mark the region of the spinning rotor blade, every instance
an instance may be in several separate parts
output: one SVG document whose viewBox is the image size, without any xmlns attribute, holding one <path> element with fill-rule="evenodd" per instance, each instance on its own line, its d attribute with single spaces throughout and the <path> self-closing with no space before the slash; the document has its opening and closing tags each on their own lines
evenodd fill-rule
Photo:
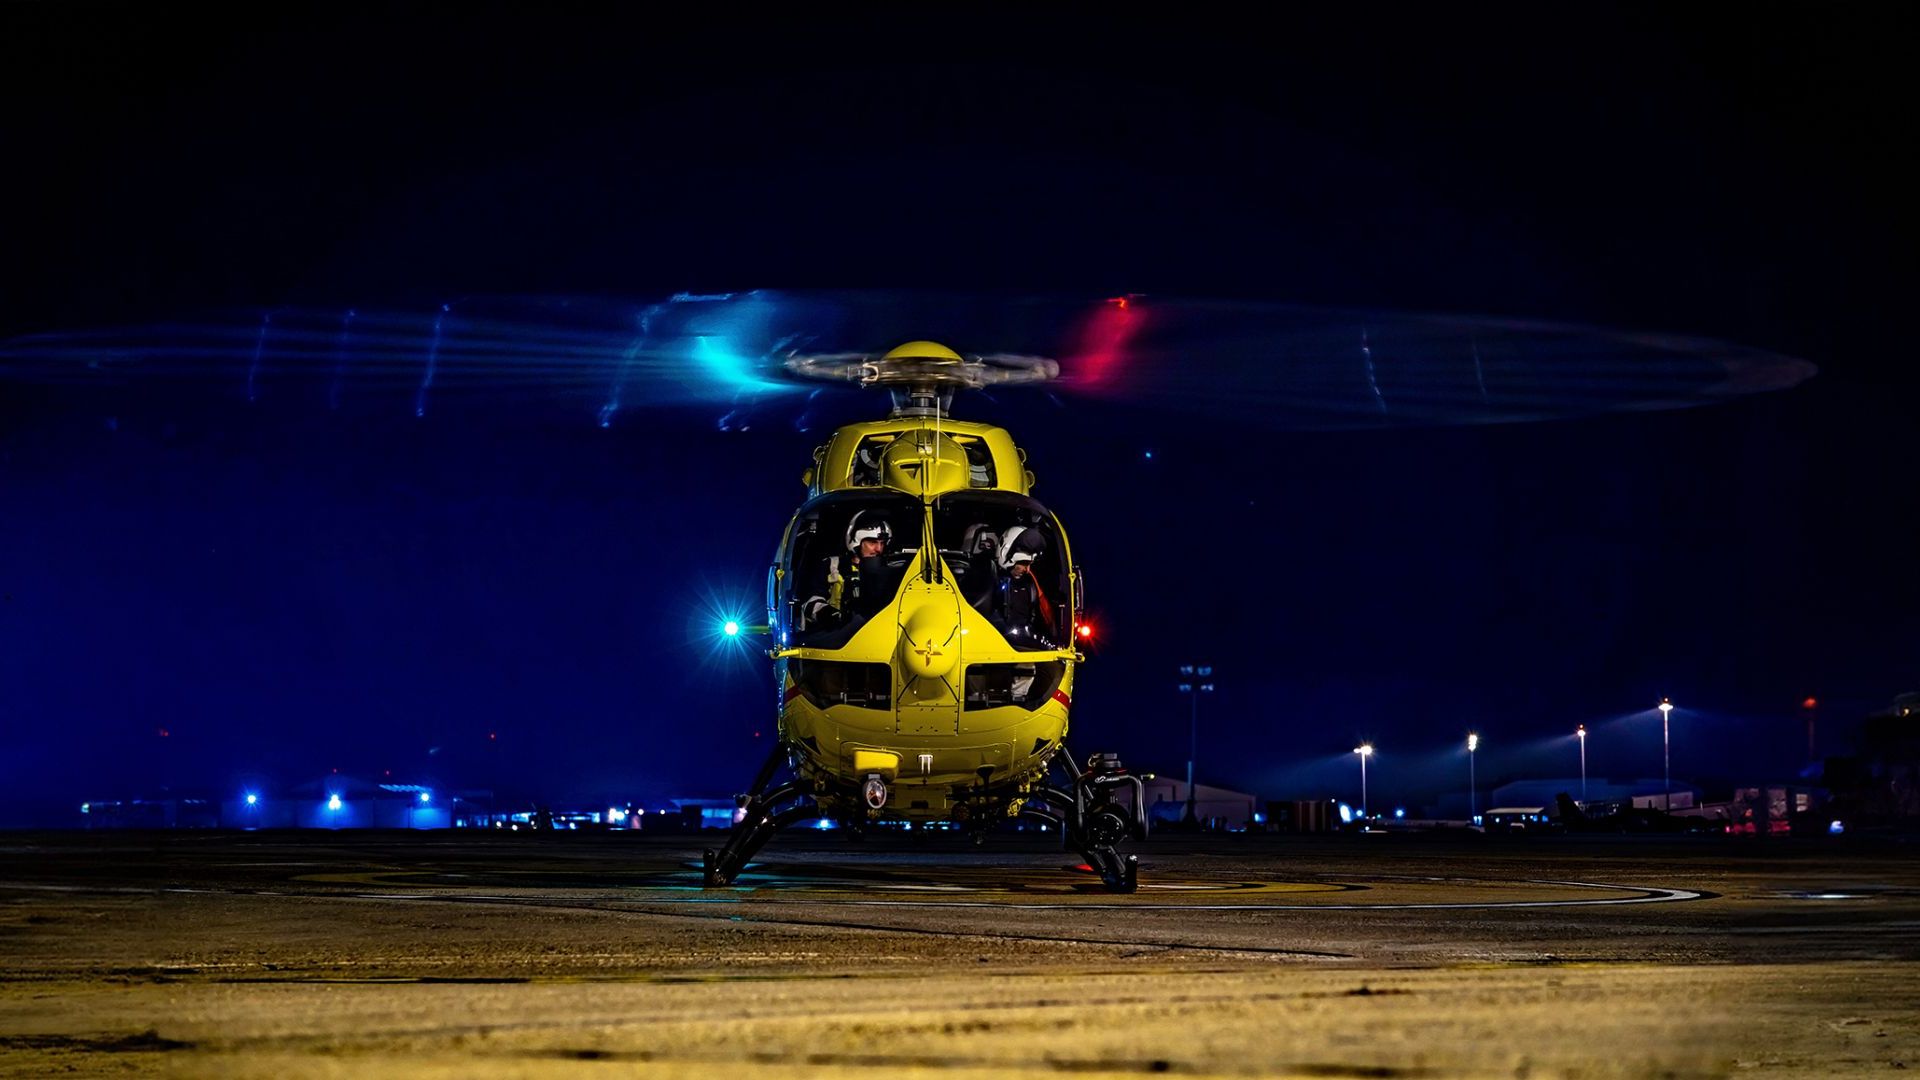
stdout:
<svg viewBox="0 0 1920 1080">
<path fill-rule="evenodd" d="M 1294 429 L 1532 421 L 1616 411 L 1683 408 L 1796 385 L 1816 370 L 1806 361 L 1716 341 L 1526 321 L 1319 309 L 1270 304 L 1130 296 L 1097 299 L 1011 298 L 976 294 L 758 291 L 726 294 L 681 294 L 648 303 L 588 298 L 467 297 L 426 312 L 285 309 L 193 323 L 32 335 L 0 344 L 0 380 L 107 386 L 149 380 L 213 381 L 252 399 L 291 394 L 403 406 L 418 415 L 458 401 L 496 397 L 523 409 L 542 399 L 565 404 L 608 427 L 632 409 L 799 402 L 823 380 L 873 383 L 869 362 L 905 340 L 934 339 L 961 351 L 981 374 L 967 385 L 995 388 L 1046 381 L 1048 393 Z"/>
</svg>

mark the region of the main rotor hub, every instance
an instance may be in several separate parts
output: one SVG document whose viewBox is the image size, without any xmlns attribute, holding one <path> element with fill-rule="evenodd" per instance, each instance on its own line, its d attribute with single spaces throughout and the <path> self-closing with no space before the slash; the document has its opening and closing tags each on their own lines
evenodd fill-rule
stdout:
<svg viewBox="0 0 1920 1080">
<path fill-rule="evenodd" d="M 877 358 L 861 353 L 794 355 L 786 360 L 788 370 L 802 377 L 856 382 L 863 387 L 884 386 L 892 393 L 894 417 L 930 416 L 946 417 L 956 389 L 1029 384 L 1046 381 L 1058 375 L 1058 364 L 1050 358 L 1009 354 L 964 356 L 934 341 L 911 341 L 895 348 Z"/>
</svg>

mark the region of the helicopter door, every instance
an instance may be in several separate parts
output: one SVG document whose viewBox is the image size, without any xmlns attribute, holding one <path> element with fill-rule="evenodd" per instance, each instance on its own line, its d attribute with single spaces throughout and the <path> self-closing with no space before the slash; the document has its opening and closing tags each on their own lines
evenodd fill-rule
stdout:
<svg viewBox="0 0 1920 1080">
<path fill-rule="evenodd" d="M 916 564 L 900 591 L 896 611 L 900 629 L 897 658 L 902 678 L 895 699 L 896 733 L 902 735 L 958 735 L 961 710 L 960 676 L 961 670 L 960 593 L 945 575 L 931 582 L 922 562 Z M 923 556 L 938 559 L 938 554 L 923 547 Z"/>
</svg>

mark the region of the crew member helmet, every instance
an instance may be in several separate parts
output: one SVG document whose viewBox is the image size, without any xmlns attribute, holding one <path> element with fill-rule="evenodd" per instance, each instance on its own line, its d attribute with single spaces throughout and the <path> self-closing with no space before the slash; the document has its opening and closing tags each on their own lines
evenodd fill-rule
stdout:
<svg viewBox="0 0 1920 1080">
<path fill-rule="evenodd" d="M 1002 542 L 999 557 L 1001 568 L 1010 570 L 1015 564 L 1030 563 L 1044 550 L 1044 538 L 1036 529 L 1026 526 L 1016 526 L 1008 530 Z"/>
<path fill-rule="evenodd" d="M 861 543 L 865 540 L 872 539 L 880 540 L 884 544 L 891 541 L 891 529 L 886 521 L 869 511 L 862 511 L 854 516 L 847 531 L 846 546 L 848 551 L 857 554 Z"/>
</svg>

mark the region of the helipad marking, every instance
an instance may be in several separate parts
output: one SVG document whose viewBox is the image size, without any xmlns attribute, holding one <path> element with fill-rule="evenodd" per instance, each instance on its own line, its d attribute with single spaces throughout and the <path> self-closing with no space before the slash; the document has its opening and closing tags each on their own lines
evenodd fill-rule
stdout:
<svg viewBox="0 0 1920 1080">
<path fill-rule="evenodd" d="M 980 908 L 1002 910 L 1070 910 L 1094 907 L 1109 911 L 1333 911 L 1480 910 L 1616 906 L 1689 901 L 1710 898 L 1717 894 L 1694 890 L 1588 882 L 1526 879 L 1501 884 L 1543 885 L 1623 892 L 1635 895 L 1568 899 L 1534 900 L 1296 904 L 1254 903 L 1222 904 L 1159 904 L 1134 902 L 1108 893 L 1078 903 L 913 899 L 813 899 L 761 897 L 748 895 L 651 896 L 587 895 L 534 895 L 468 894 L 437 892 L 426 894 L 356 894 L 364 899 L 527 903 L 563 901 L 608 904 L 607 910 L 618 911 L 666 905 L 733 904 L 838 907 Z"/>
<path fill-rule="evenodd" d="M 871 907 L 958 907 L 1033 910 L 1061 910 L 1096 906 L 1106 910 L 1139 911 L 1283 911 L 1458 910 L 1519 909 L 1597 906 L 1616 906 L 1687 901 L 1707 898 L 1713 894 L 1693 890 L 1601 883 L 1525 879 L 1518 884 L 1548 885 L 1634 893 L 1630 896 L 1546 900 L 1346 903 L 1306 904 L 1246 903 L 1214 904 L 1142 904 L 1109 894 L 1078 903 L 1049 903 L 971 900 L 859 899 L 819 899 L 741 897 L 738 902 L 789 905 Z M 686 903 L 680 898 L 632 898 L 633 905 Z"/>
</svg>

